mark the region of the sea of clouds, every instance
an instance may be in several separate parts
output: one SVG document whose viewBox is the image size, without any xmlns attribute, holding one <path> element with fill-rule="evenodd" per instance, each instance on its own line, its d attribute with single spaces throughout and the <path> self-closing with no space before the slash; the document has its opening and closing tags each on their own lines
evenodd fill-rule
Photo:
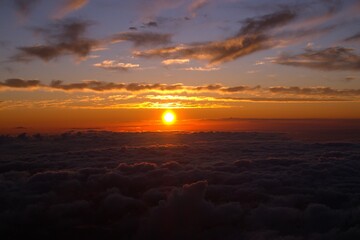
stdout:
<svg viewBox="0 0 360 240">
<path fill-rule="evenodd" d="M 360 141 L 303 141 L 293 139 L 284 134 L 251 132 L 226 133 L 216 132 L 183 133 L 179 132 L 148 133 L 123 133 L 92 131 L 79 132 L 73 131 L 57 135 L 20 135 L 16 137 L 0 136 L 0 225 L 1 239 L 26 239 L 32 237 L 39 239 L 203 239 L 295 240 L 306 239 L 312 240 L 331 239 L 351 240 L 360 239 Z"/>
</svg>

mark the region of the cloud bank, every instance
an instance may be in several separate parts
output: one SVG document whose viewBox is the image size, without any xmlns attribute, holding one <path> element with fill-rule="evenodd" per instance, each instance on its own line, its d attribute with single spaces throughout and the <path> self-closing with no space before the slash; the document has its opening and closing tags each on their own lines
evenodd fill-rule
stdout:
<svg viewBox="0 0 360 240">
<path fill-rule="evenodd" d="M 284 95 L 286 94 L 299 95 L 309 95 L 313 96 L 317 95 L 332 96 L 360 96 L 360 89 L 336 89 L 328 87 L 300 87 L 296 86 L 290 87 L 285 86 L 265 87 L 257 86 L 253 87 L 244 85 L 240 86 L 227 87 L 221 84 L 213 84 L 197 86 L 187 86 L 180 83 L 175 84 L 149 83 L 124 83 L 108 82 L 93 80 L 88 80 L 76 83 L 65 83 L 60 80 L 55 80 L 48 84 L 43 83 L 38 80 L 8 79 L 0 83 L 0 89 L 3 88 L 25 88 L 40 87 L 46 89 L 58 89 L 67 91 L 86 90 L 91 90 L 96 92 L 111 91 L 122 91 L 122 90 L 131 92 L 144 91 L 152 91 L 177 92 L 181 91 L 195 92 L 237 93 L 246 92 L 250 93 L 252 92 L 256 93 L 265 92 Z M 101 63 L 98 63 L 96 67 L 112 70 L 124 70 L 132 68 L 138 68 L 138 64 L 122 63 L 116 63 L 113 61 L 105 61 Z"/>
<path fill-rule="evenodd" d="M 358 157 L 360 147 L 358 141 L 324 142 L 307 142 L 291 139 L 282 134 L 254 132 L 223 133 L 219 132 L 185 133 L 149 133 L 79 132 L 73 131 L 57 135 L 21 134 L 16 137 L 0 136 L 0 211 L 0 231 L 10 239 L 35 237 L 39 239 L 60 238 L 95 239 L 240 239 L 248 240 L 255 239 L 281 240 L 286 239 L 356 239 L 360 237 L 358 208 L 360 185 Z"/>
</svg>

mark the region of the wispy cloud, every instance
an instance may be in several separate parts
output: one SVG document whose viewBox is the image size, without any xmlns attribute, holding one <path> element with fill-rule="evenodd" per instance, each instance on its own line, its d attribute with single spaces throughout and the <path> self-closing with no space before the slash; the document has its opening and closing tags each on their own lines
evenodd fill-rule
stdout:
<svg viewBox="0 0 360 240">
<path fill-rule="evenodd" d="M 109 40 L 113 43 L 124 41 L 129 41 L 133 43 L 135 47 L 150 46 L 162 45 L 170 43 L 172 35 L 171 34 L 167 34 L 150 32 L 123 32 L 115 34 Z"/>
<path fill-rule="evenodd" d="M 189 68 L 185 68 L 182 70 L 191 71 L 204 71 L 202 72 L 215 71 L 220 70 L 220 68 L 216 67 L 187 67 Z"/>
<path fill-rule="evenodd" d="M 93 64 L 93 66 L 104 69 L 109 70 L 116 70 L 125 71 L 131 69 L 136 69 L 140 67 L 140 65 L 138 64 L 128 63 L 124 63 L 113 60 L 105 60 L 100 63 L 97 63 Z"/>
<path fill-rule="evenodd" d="M 346 42 L 353 42 L 357 41 L 360 42 L 360 32 L 359 32 L 343 40 Z"/>
<path fill-rule="evenodd" d="M 267 31 L 276 27 L 284 25 L 295 18 L 296 14 L 288 10 L 282 10 L 282 11 L 262 16 L 258 18 L 250 18 L 244 21 L 243 26 L 237 34 L 230 38 L 221 41 L 205 42 L 183 45 L 185 44 L 164 48 L 152 49 L 144 51 L 135 51 L 133 55 L 140 57 L 151 57 L 174 58 L 185 58 L 190 59 L 205 60 L 209 62 L 209 64 L 215 65 L 234 60 L 240 57 L 248 55 L 254 52 L 270 48 L 277 45 L 276 41 L 274 41 L 267 35 Z"/>
<path fill-rule="evenodd" d="M 99 45 L 98 40 L 89 39 L 84 36 L 87 29 L 90 24 L 89 22 L 74 19 L 70 19 L 65 21 L 59 21 L 55 24 L 51 25 L 47 28 L 33 28 L 34 33 L 40 34 L 44 37 L 45 43 L 40 45 L 22 47 L 18 47 L 18 53 L 10 59 L 14 61 L 29 61 L 35 58 L 38 58 L 44 61 L 49 61 L 58 57 L 66 55 L 73 55 L 82 58 L 87 56 L 93 49 Z"/>
<path fill-rule="evenodd" d="M 54 17 L 57 18 L 62 18 L 71 12 L 83 8 L 88 2 L 88 0 L 63 0 L 61 5 L 59 9 L 57 11 Z"/>
<path fill-rule="evenodd" d="M 360 71 L 360 55 L 356 54 L 353 49 L 341 47 L 331 47 L 324 49 L 319 50 L 309 49 L 305 49 L 304 53 L 293 55 L 288 54 L 284 54 L 272 60 L 272 62 L 279 64 L 293 66 L 310 68 L 331 71 L 339 70 L 343 70 Z"/>
<path fill-rule="evenodd" d="M 360 89 L 338 89 L 327 87 L 303 87 L 295 86 L 291 87 L 283 86 L 266 87 L 256 86 L 248 86 L 244 85 L 238 86 L 225 86 L 221 84 L 214 84 L 195 86 L 189 86 L 179 83 L 175 84 L 149 83 L 124 83 L 108 82 L 93 80 L 89 80 L 73 83 L 65 83 L 59 80 L 54 80 L 49 85 L 37 80 L 8 79 L 0 83 L 0 89 L 4 90 L 13 88 L 16 89 L 40 88 L 46 90 L 79 91 L 108 92 L 117 91 L 121 91 L 133 93 L 139 92 L 140 93 L 152 92 L 165 93 L 214 93 L 223 95 L 240 94 L 249 94 L 259 97 L 259 93 L 263 97 L 284 97 L 288 98 L 289 96 L 308 97 L 320 96 L 335 97 L 360 97 Z"/>
<path fill-rule="evenodd" d="M 14 0 L 15 7 L 17 12 L 22 16 L 26 16 L 29 15 L 29 14 L 35 6 L 36 5 L 41 1 L 39 0 Z"/>
<path fill-rule="evenodd" d="M 7 79 L 3 82 L 0 82 L 0 89 L 5 87 L 10 88 L 29 88 L 38 87 L 42 86 L 41 82 L 38 80 L 26 80 L 14 78 L 12 79 Z"/>
<path fill-rule="evenodd" d="M 210 0 L 195 0 L 190 4 L 189 9 L 188 7 L 190 14 L 191 12 L 192 17 L 195 17 L 197 13 L 200 9 L 204 7 L 210 3 Z"/>
<path fill-rule="evenodd" d="M 176 65 L 189 63 L 191 61 L 188 59 L 165 59 L 167 60 L 163 60 L 162 63 L 162 64 L 167 65 Z"/>
<path fill-rule="evenodd" d="M 89 0 L 60 0 L 56 2 L 60 3 L 59 4 L 55 14 L 54 17 L 58 19 L 62 18 L 71 12 L 75 11 L 82 8 L 83 7 L 87 4 Z M 35 6 L 39 4 L 43 1 L 41 0 L 14 0 L 13 3 L 14 1 L 15 8 L 18 14 L 24 17 L 28 16 L 35 7 Z"/>
</svg>

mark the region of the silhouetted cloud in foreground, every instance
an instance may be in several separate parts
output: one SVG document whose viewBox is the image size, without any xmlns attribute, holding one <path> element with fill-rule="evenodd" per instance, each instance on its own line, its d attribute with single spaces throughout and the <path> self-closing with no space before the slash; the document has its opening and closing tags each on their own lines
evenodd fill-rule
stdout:
<svg viewBox="0 0 360 240">
<path fill-rule="evenodd" d="M 183 133 L 176 132 L 152 133 L 77 132 L 73 131 L 57 135 L 29 135 L 23 134 L 18 137 L 0 136 L 0 229 L 3 235 L 10 239 L 35 237 L 39 239 L 62 238 L 75 239 L 241 239 L 311 239 L 356 239 L 360 237 L 358 204 L 360 187 L 359 141 L 306 142 L 293 140 L 282 134 L 254 132 L 221 133 L 217 132 Z M 330 132 L 329 139 L 334 139 Z"/>
</svg>

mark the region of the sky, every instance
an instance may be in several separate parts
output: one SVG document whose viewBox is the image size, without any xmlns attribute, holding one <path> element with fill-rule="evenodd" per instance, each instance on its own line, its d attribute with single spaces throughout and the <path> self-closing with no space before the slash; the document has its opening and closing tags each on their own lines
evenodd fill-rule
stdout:
<svg viewBox="0 0 360 240">
<path fill-rule="evenodd" d="M 136 0 L 132 1 L 98 0 L 63 0 L 55 1 L 33 0 L 0 0 L 0 129 L 8 128 L 95 127 L 150 124 L 159 120 L 164 109 L 173 109 L 177 114 L 178 122 L 204 119 L 245 118 L 268 119 L 296 118 L 353 119 L 360 118 L 360 2 L 356 0 L 312 0 L 294 1 L 276 0 L 272 1 L 258 0 Z"/>
</svg>

